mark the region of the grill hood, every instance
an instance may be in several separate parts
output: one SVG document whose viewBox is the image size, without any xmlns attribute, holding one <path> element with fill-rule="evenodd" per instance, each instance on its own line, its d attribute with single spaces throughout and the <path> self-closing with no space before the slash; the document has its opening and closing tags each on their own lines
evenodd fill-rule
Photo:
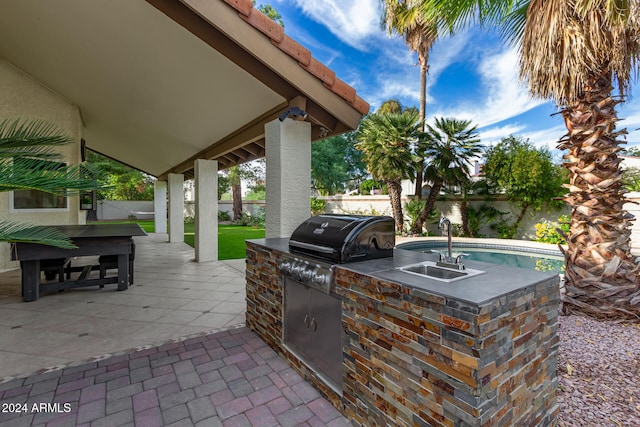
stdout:
<svg viewBox="0 0 640 427">
<path fill-rule="evenodd" d="M 311 217 L 296 228 L 289 241 L 289 249 L 291 253 L 305 255 L 336 263 L 344 263 L 392 256 L 395 243 L 395 226 L 393 218 L 386 216 L 345 215 L 325 214 Z"/>
</svg>

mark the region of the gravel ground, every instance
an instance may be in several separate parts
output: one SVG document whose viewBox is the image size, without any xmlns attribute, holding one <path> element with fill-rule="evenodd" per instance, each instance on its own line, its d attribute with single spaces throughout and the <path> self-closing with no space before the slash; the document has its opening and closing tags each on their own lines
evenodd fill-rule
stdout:
<svg viewBox="0 0 640 427">
<path fill-rule="evenodd" d="M 571 315 L 559 317 L 559 329 L 560 343 L 558 361 L 558 372 L 559 380 L 558 401 L 560 410 L 558 423 L 560 427 L 587 426 L 640 426 L 640 323 L 619 323 L 599 321 L 585 317 Z"/>
</svg>

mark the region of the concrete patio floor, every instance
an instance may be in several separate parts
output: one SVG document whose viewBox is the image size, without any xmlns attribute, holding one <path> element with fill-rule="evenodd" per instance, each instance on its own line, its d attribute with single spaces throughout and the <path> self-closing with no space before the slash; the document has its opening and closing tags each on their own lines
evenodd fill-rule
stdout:
<svg viewBox="0 0 640 427">
<path fill-rule="evenodd" d="M 193 262 L 194 249 L 183 243 L 167 243 L 167 234 L 151 234 L 136 239 L 136 251 L 134 283 L 127 291 L 117 292 L 113 283 L 101 290 L 96 287 L 74 289 L 61 293 L 44 294 L 38 301 L 24 303 L 20 295 L 20 270 L 0 274 L 0 378 L 32 372 L 42 368 L 62 365 L 75 361 L 147 345 L 161 343 L 172 338 L 244 324 L 245 300 L 245 259 L 203 263 Z M 81 257 L 80 262 L 88 260 Z"/>
<path fill-rule="evenodd" d="M 349 422 L 254 333 L 244 327 L 245 299 L 245 260 L 194 263 L 194 249 L 182 243 L 167 243 L 165 233 L 136 238 L 135 283 L 127 291 L 117 292 L 113 284 L 102 289 L 88 288 L 45 295 L 35 302 L 22 303 L 19 270 L 0 274 L 0 406 L 0 426 L 204 426 L 349 426 Z"/>
</svg>

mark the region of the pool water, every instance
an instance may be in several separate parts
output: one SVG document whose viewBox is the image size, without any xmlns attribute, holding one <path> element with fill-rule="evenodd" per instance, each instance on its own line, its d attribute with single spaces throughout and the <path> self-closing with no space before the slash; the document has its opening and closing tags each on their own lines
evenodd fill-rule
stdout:
<svg viewBox="0 0 640 427">
<path fill-rule="evenodd" d="M 470 244 L 463 245 L 454 243 L 453 250 L 453 256 L 454 258 L 461 253 L 469 254 L 462 259 L 477 261 L 548 272 L 556 272 L 560 273 L 564 271 L 564 259 L 559 251 L 543 250 L 539 250 L 506 245 Z M 404 249 L 429 253 L 436 251 L 446 254 L 447 250 L 446 243 L 438 242 L 412 242 L 398 245 L 398 249 Z"/>
</svg>

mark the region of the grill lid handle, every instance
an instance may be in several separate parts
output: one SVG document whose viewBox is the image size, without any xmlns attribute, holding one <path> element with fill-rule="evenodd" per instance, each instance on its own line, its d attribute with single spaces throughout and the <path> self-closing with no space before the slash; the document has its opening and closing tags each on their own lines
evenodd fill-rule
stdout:
<svg viewBox="0 0 640 427">
<path fill-rule="evenodd" d="M 288 245 L 304 249 L 313 250 L 322 253 L 327 254 L 331 254 L 335 253 L 333 248 L 324 246 L 316 245 L 308 243 L 296 241 L 290 241 Z"/>
</svg>

